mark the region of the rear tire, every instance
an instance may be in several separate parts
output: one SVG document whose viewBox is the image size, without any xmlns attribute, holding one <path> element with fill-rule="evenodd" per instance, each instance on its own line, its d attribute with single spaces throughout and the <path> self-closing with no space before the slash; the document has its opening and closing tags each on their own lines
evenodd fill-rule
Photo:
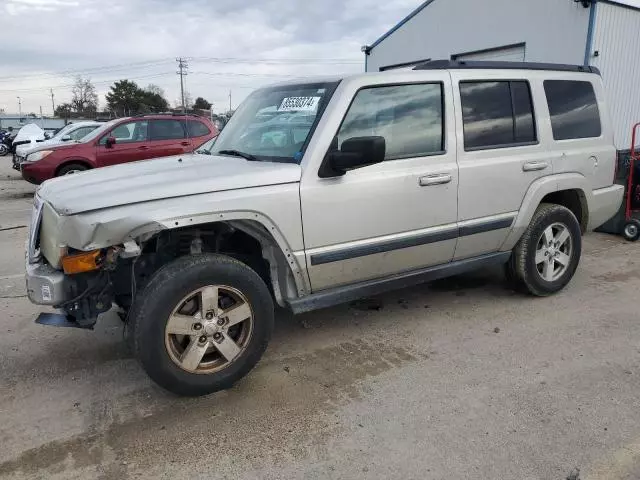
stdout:
<svg viewBox="0 0 640 480">
<path fill-rule="evenodd" d="M 554 204 L 541 204 L 536 211 L 528 227 L 513 251 L 513 262 L 516 281 L 525 287 L 528 292 L 536 296 L 546 296 L 551 295 L 563 289 L 572 278 L 578 266 L 581 254 L 581 230 L 578 221 L 573 213 L 568 209 L 562 206 Z"/>
<path fill-rule="evenodd" d="M 134 352 L 147 374 L 158 384 L 173 393 L 185 396 L 200 396 L 229 388 L 252 369 L 260 359 L 266 348 L 272 332 L 274 320 L 274 304 L 267 287 L 257 273 L 244 264 L 227 256 L 212 254 L 202 254 L 179 258 L 161 268 L 152 278 L 133 304 L 127 325 Z"/>
<path fill-rule="evenodd" d="M 640 238 L 640 221 L 633 219 L 625 223 L 623 230 L 623 235 L 626 240 L 634 242 Z"/>
<path fill-rule="evenodd" d="M 87 170 L 89 168 L 85 165 L 77 163 L 73 163 L 63 166 L 57 173 L 57 177 L 76 173 Z"/>
</svg>

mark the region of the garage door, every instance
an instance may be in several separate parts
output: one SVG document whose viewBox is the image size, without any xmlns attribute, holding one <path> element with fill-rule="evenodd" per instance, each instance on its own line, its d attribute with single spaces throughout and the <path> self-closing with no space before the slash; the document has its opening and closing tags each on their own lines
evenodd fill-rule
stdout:
<svg viewBox="0 0 640 480">
<path fill-rule="evenodd" d="M 473 52 L 463 53 L 456 55 L 452 55 L 452 60 L 469 61 L 508 61 L 521 62 L 525 60 L 525 45 L 522 44 L 503 47 L 481 50 Z"/>
</svg>

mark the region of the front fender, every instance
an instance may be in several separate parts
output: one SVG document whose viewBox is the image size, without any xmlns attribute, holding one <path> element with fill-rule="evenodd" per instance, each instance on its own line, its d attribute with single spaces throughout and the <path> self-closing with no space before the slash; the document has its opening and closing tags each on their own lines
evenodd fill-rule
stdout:
<svg viewBox="0 0 640 480">
<path fill-rule="evenodd" d="M 544 197 L 551 193 L 564 190 L 580 190 L 587 200 L 587 205 L 590 205 L 592 201 L 592 191 L 588 180 L 582 175 L 578 173 L 567 173 L 563 174 L 546 176 L 538 179 L 531 184 L 524 198 L 510 233 L 500 249 L 502 251 L 507 251 L 512 249 L 519 240 L 528 226 L 536 210 Z"/>
<path fill-rule="evenodd" d="M 254 222 L 268 233 L 287 260 L 296 280 L 296 285 L 300 294 L 308 290 L 308 277 L 305 264 L 301 264 L 293 252 L 304 250 L 298 184 L 284 184 L 179 197 L 121 206 L 64 217 L 65 228 L 61 230 L 61 244 L 80 250 L 92 250 L 121 244 L 129 240 L 145 240 L 160 231 L 220 222 Z"/>
</svg>

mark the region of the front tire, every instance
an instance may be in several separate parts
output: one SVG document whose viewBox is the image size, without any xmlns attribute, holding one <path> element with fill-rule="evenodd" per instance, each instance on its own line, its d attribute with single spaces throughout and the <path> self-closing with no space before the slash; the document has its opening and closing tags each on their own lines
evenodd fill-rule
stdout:
<svg viewBox="0 0 640 480">
<path fill-rule="evenodd" d="M 252 369 L 260 359 L 266 348 L 272 332 L 274 319 L 274 305 L 268 289 L 263 280 L 245 264 L 226 256 L 211 254 L 182 257 L 166 265 L 157 272 L 135 301 L 130 315 L 129 326 L 133 350 L 146 372 L 157 384 L 178 395 L 199 396 L 229 388 Z"/>
<path fill-rule="evenodd" d="M 85 165 L 77 163 L 73 163 L 64 166 L 58 171 L 56 176 L 61 176 L 73 174 L 78 173 L 82 171 L 85 171 L 89 168 Z"/>
<path fill-rule="evenodd" d="M 536 296 L 546 296 L 551 295 L 563 289 L 571 280 L 578 266 L 581 254 L 581 230 L 578 221 L 573 213 L 568 209 L 562 206 L 554 204 L 541 204 L 536 211 L 528 227 L 513 251 L 513 259 L 514 271 L 518 282 L 530 293 Z"/>
</svg>

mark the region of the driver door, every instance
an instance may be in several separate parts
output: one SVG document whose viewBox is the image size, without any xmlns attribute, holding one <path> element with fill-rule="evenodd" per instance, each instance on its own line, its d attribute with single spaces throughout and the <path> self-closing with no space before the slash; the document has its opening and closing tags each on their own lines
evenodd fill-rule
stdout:
<svg viewBox="0 0 640 480">
<path fill-rule="evenodd" d="M 448 74 L 431 72 L 429 81 L 414 84 L 369 86 L 358 89 L 336 133 L 339 146 L 345 140 L 356 137 L 383 136 L 387 147 L 384 162 L 349 171 L 342 176 L 319 178 L 317 170 L 305 172 L 301 185 L 301 201 L 306 261 L 312 290 L 317 291 L 345 284 L 386 277 L 398 273 L 450 262 L 453 256 L 458 235 L 457 220 L 457 202 L 458 170 L 456 156 L 454 108 Z"/>
<path fill-rule="evenodd" d="M 101 138 L 97 148 L 96 158 L 98 166 L 100 167 L 152 158 L 153 154 L 148 138 L 148 120 L 135 120 L 120 124 Z M 110 146 L 106 146 L 106 139 L 111 136 L 115 138 L 116 143 Z"/>
</svg>

